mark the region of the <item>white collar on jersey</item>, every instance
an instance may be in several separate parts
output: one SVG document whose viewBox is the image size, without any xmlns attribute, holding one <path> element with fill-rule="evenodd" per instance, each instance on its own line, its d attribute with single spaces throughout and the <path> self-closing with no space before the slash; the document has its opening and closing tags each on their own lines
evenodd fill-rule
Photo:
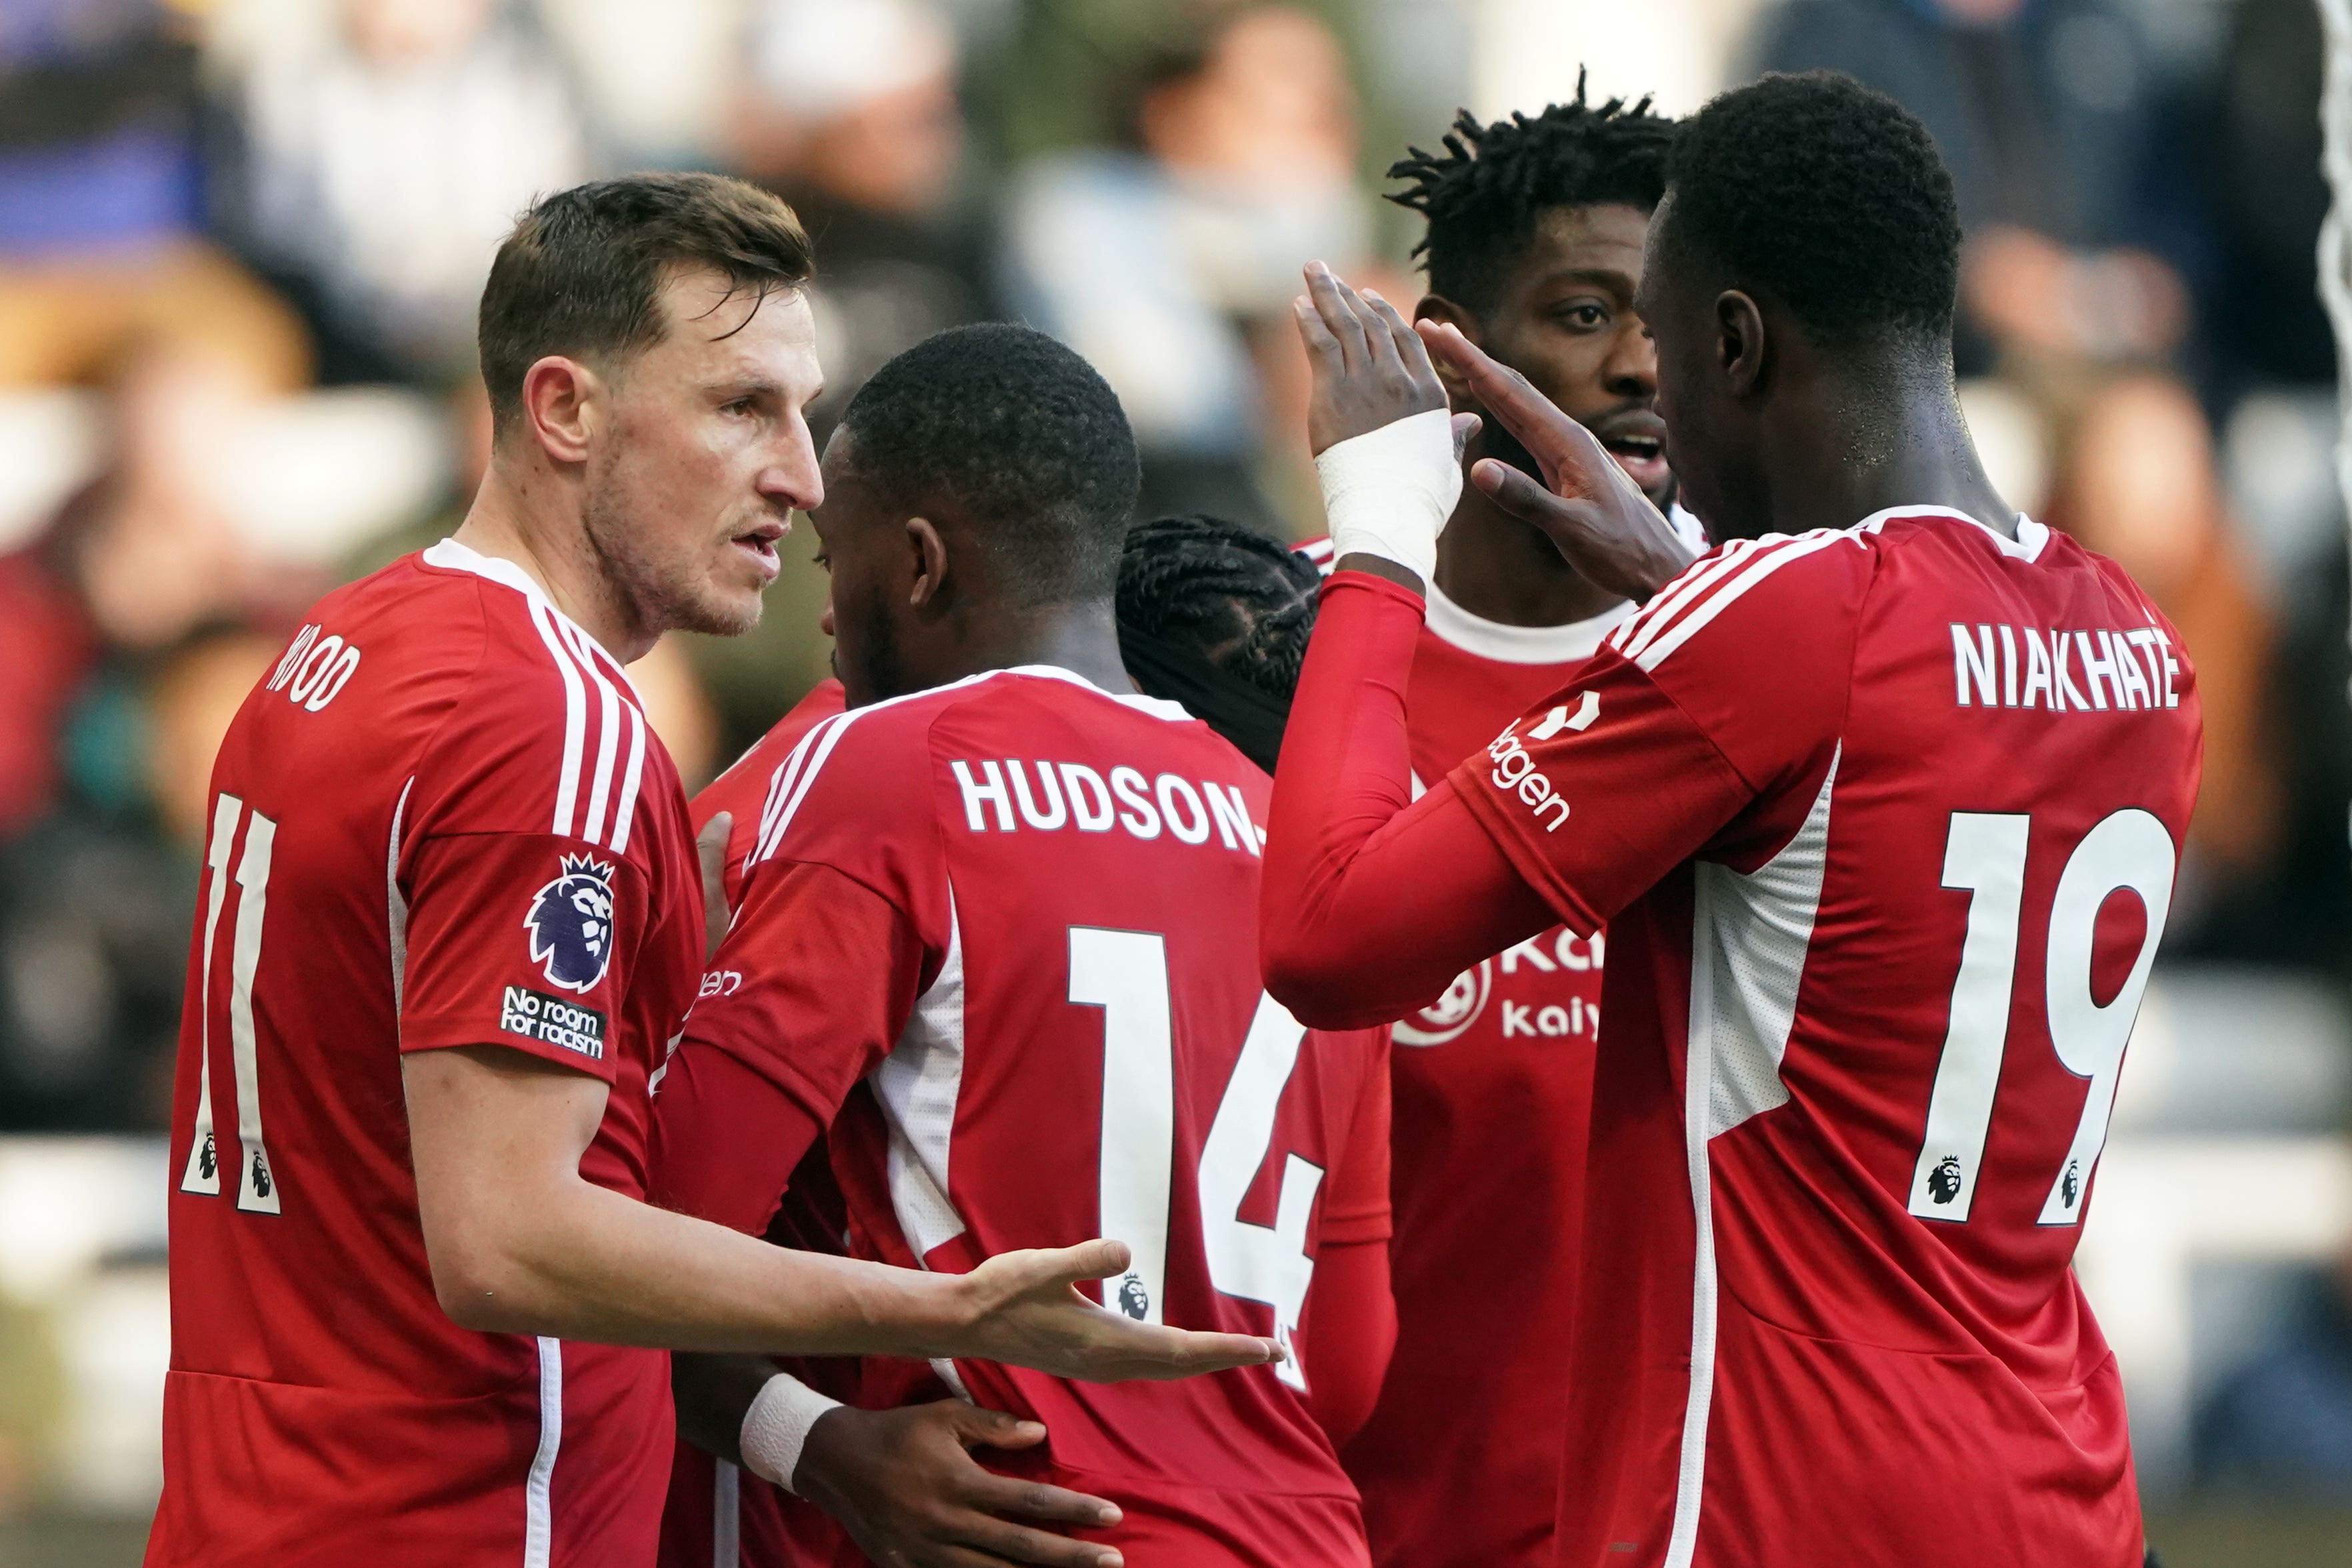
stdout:
<svg viewBox="0 0 2352 1568">
<path fill-rule="evenodd" d="M 541 586 L 517 563 L 509 560 L 486 555 L 449 536 L 423 551 L 422 558 L 426 564 L 445 570 L 467 572 L 516 589 L 530 601 L 572 627 L 606 657 L 626 677 L 626 670 L 620 660 L 556 605 Z"/>
<path fill-rule="evenodd" d="M 1001 671 L 991 671 L 984 674 L 1005 673 L 1059 680 L 1077 686 L 1141 712 L 1171 722 L 1191 721 L 1193 716 L 1179 703 L 1137 692 L 1118 692 L 1107 690 L 1077 672 L 1059 666 L 1035 664 L 1006 668 Z"/>
<path fill-rule="evenodd" d="M 1888 519 L 1902 516 L 1929 515 L 1958 521 L 1981 531 L 2005 555 L 2030 562 L 2037 560 L 2049 537 L 2048 528 L 2021 512 L 2017 516 L 2017 539 L 2011 540 L 1970 515 L 1948 508 L 1929 504 L 1887 508 L 1864 519 L 1853 526 L 1853 531 L 1877 531 Z"/>
<path fill-rule="evenodd" d="M 1433 582 L 1427 584 L 1426 624 L 1430 632 L 1444 642 L 1465 652 L 1496 662 L 1518 665 L 1548 665 L 1588 658 L 1595 653 L 1605 636 L 1634 614 L 1638 606 L 1623 602 L 1586 620 L 1549 626 L 1514 626 L 1486 619 L 1458 605 Z"/>
</svg>

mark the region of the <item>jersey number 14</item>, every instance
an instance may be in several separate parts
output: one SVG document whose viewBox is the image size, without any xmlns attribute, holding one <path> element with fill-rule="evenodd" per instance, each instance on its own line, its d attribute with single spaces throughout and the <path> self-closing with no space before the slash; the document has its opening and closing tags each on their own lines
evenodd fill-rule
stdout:
<svg viewBox="0 0 2352 1568">
<path fill-rule="evenodd" d="M 1099 1177 L 1100 1233 L 1129 1244 L 1133 1256 L 1128 1274 L 1105 1285 L 1106 1305 L 1147 1321 L 1161 1321 L 1174 1154 L 1175 1057 L 1164 939 L 1159 934 L 1075 926 L 1069 930 L 1070 1002 L 1104 1009 L 1105 1055 Z M 1273 1227 L 1242 1221 L 1238 1209 L 1270 1150 L 1280 1097 L 1297 1062 L 1305 1029 L 1271 998 L 1263 995 L 1201 1152 L 1197 1171 L 1199 1205 L 1211 1283 L 1220 1293 L 1273 1307 L 1276 1339 L 1290 1355 L 1276 1371 L 1294 1387 L 1307 1386 L 1293 1342 L 1314 1268 L 1306 1233 L 1324 1170 L 1294 1152 L 1286 1156 Z"/>
</svg>

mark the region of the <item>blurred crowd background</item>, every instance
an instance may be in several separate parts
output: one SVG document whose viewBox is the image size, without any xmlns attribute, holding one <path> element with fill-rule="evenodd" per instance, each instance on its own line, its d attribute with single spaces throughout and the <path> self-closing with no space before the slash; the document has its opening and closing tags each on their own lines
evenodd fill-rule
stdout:
<svg viewBox="0 0 2352 1568">
<path fill-rule="evenodd" d="M 1305 367 L 1285 312 L 1309 257 L 1411 299 L 1415 218 L 1379 200 L 1385 166 L 1466 106 L 1486 117 L 1571 95 L 1582 66 L 1596 95 L 1654 93 L 1674 112 L 1760 70 L 1833 66 L 1895 95 L 1927 121 L 1955 172 L 1968 232 L 1960 358 L 1971 422 L 2014 502 L 2124 562 L 2178 623 L 2200 669 L 2209 727 L 2204 793 L 2082 1268 L 2132 1377 L 2151 1507 L 2352 1505 L 2352 848 L 2347 529 L 2333 479 L 2336 356 L 2316 294 L 2322 45 L 2311 0 L 0 0 L 0 1511 L 142 1512 L 154 1485 L 163 1129 L 211 755 L 227 720 L 312 597 L 451 528 L 484 464 L 488 423 L 471 358 L 474 302 L 494 246 L 531 195 L 599 174 L 659 166 L 728 169 L 785 195 L 816 238 L 824 424 L 874 366 L 938 327 L 995 317 L 1030 321 L 1087 353 L 1120 394 L 1145 447 L 1147 511 L 1212 510 L 1293 539 L 1322 531 L 1303 435 Z M 789 563 L 760 633 L 734 643 L 675 639 L 634 670 L 691 786 L 751 742 L 822 673 L 816 574 Z"/>
</svg>

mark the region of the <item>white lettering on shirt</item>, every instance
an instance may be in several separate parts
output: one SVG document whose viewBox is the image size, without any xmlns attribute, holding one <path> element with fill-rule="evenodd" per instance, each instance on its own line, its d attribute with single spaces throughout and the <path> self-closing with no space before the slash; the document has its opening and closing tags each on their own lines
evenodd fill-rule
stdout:
<svg viewBox="0 0 2352 1568">
<path fill-rule="evenodd" d="M 2061 629 L 2004 625 L 1950 623 L 1956 702 L 1960 707 L 2037 709 L 2046 711 L 2136 711 L 2179 706 L 2175 683 L 2179 668 L 2167 635 L 2160 627 Z M 2082 684 L 2074 678 L 2078 660 Z"/>
<path fill-rule="evenodd" d="M 1148 783 L 1140 771 L 1122 764 L 1104 774 L 1085 763 L 959 757 L 948 763 L 961 793 L 967 829 L 975 833 L 1019 831 L 1105 833 L 1118 826 L 1137 839 L 1150 841 L 1166 834 L 1187 847 L 1206 844 L 1213 833 L 1221 848 L 1261 858 L 1266 831 L 1251 819 L 1247 799 L 1237 785 L 1162 773 Z"/>
</svg>

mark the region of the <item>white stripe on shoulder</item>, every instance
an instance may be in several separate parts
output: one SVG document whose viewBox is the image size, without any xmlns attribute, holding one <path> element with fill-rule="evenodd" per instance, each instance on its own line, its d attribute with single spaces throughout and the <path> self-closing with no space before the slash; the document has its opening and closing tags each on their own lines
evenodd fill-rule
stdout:
<svg viewBox="0 0 2352 1568">
<path fill-rule="evenodd" d="M 646 742 L 647 724 L 641 710 L 633 701 L 624 704 L 630 721 L 631 736 L 627 761 L 624 771 L 621 790 L 614 810 L 611 848 L 616 856 L 626 853 L 640 788 Z"/>
<path fill-rule="evenodd" d="M 1615 631 L 1610 639 L 1610 645 L 1631 658 L 1697 596 L 1737 567 L 1738 563 L 1756 549 L 1755 540 L 1732 541 L 1719 553 L 1696 562 L 1649 602 L 1637 616 Z"/>
<path fill-rule="evenodd" d="M 584 742 L 585 700 L 583 683 L 566 649 L 551 609 L 538 599 L 527 600 L 532 622 L 562 676 L 565 695 L 565 739 L 554 807 L 551 833 L 563 837 L 572 837 Z"/>
<path fill-rule="evenodd" d="M 818 773 L 843 735 L 866 710 L 852 710 L 825 720 L 803 743 L 809 748 L 809 754 L 782 806 L 776 811 L 775 819 L 751 859 L 755 862 L 773 855 L 797 810 L 816 780 Z"/>
<path fill-rule="evenodd" d="M 829 716 L 804 731 L 780 765 L 773 771 L 751 858 L 756 859 L 764 855 L 771 834 L 819 731 L 834 716 Z"/>
<path fill-rule="evenodd" d="M 580 837 L 591 845 L 603 842 L 606 836 L 606 809 L 613 788 L 621 728 L 619 695 L 588 650 L 586 634 L 575 626 L 567 625 L 562 628 L 570 647 L 599 694 L 597 759 Z"/>
<path fill-rule="evenodd" d="M 779 778 L 764 808 L 762 837 L 746 860 L 747 867 L 772 857 L 780 847 L 783 835 L 817 779 L 818 773 L 851 724 L 861 718 L 904 704 L 933 698 L 1004 676 L 1030 672 L 1002 668 L 979 672 L 944 685 L 886 699 L 830 717 L 810 731 L 779 770 Z M 787 784 L 782 775 L 795 769 L 795 776 Z"/>
<path fill-rule="evenodd" d="M 1811 554 L 1842 542 L 1857 542 L 1850 531 L 1822 530 L 1788 539 L 1762 542 L 1756 560 L 1647 647 L 1631 657 L 1645 671 L 1652 671 L 1726 609 L 1778 570 Z"/>
</svg>

